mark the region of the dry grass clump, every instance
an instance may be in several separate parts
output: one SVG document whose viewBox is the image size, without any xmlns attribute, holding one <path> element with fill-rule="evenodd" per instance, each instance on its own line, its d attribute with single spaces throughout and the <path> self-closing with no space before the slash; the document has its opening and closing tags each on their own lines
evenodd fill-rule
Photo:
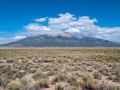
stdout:
<svg viewBox="0 0 120 90">
<path fill-rule="evenodd" d="M 26 90 L 35 90 L 35 83 L 33 82 L 31 82 L 26 85 Z"/>
<path fill-rule="evenodd" d="M 83 80 L 78 81 L 79 85 L 81 85 L 82 89 L 85 90 L 83 89 L 90 90 L 96 90 L 96 84 L 95 86 L 96 83 L 93 78 L 93 77 L 88 74 L 84 75 L 81 79 Z"/>
<path fill-rule="evenodd" d="M 9 83 L 8 84 L 6 88 L 6 90 L 22 90 L 22 84 L 18 81 L 12 81 Z"/>
<path fill-rule="evenodd" d="M 21 82 L 20 80 L 21 84 L 23 84 L 25 86 L 26 86 L 31 82 L 30 79 L 26 78 L 28 77 L 25 77 L 21 78 Z"/>
</svg>

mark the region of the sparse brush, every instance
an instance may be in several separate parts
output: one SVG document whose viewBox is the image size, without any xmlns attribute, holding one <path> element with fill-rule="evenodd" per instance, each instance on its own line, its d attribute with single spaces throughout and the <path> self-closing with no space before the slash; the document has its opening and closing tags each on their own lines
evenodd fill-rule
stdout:
<svg viewBox="0 0 120 90">
<path fill-rule="evenodd" d="M 64 90 L 81 90 L 83 89 L 79 89 L 75 86 L 66 86 Z"/>
<path fill-rule="evenodd" d="M 18 88 L 20 84 L 20 88 L 22 90 L 41 90 L 41 87 L 46 88 L 49 83 L 48 82 L 53 82 L 51 83 L 55 84 L 64 82 L 71 86 L 64 87 L 65 90 L 120 90 L 120 88 L 115 86 L 116 82 L 119 86 L 120 78 L 120 72 L 119 74 L 120 68 L 120 49 L 115 49 L 111 48 L 107 49 L 101 49 L 95 48 L 93 49 L 89 48 L 85 49 L 77 48 L 66 48 L 68 49 L 60 48 L 53 48 L 51 49 L 0 49 L 0 90 L 2 86 L 4 88 L 18 86 Z M 12 80 L 19 80 L 21 81 L 17 81 L 17 85 L 11 85 Z M 102 79 L 103 74 L 105 77 L 105 81 L 109 83 L 101 82 L 103 78 Z M 112 85 L 110 87 L 109 82 L 110 81 L 114 84 Z M 86 73 L 90 73 L 87 76 Z M 27 88 L 21 88 L 22 87 L 26 86 L 25 87 Z M 45 82 L 47 82 L 48 83 L 46 85 Z M 49 81 L 48 80 L 49 77 Z"/>
<path fill-rule="evenodd" d="M 111 87 L 107 82 L 103 81 L 102 82 L 98 84 L 98 90 L 110 90 L 110 86 Z"/>
</svg>

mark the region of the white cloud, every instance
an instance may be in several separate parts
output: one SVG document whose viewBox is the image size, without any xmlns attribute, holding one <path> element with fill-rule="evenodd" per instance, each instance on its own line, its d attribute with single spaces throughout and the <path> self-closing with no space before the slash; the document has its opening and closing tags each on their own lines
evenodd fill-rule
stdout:
<svg viewBox="0 0 120 90">
<path fill-rule="evenodd" d="M 49 18 L 48 21 L 49 19 L 48 23 L 49 27 L 53 29 L 60 30 L 68 29 L 70 27 L 69 24 L 73 22 L 73 21 L 77 19 L 74 17 L 75 16 L 69 13 L 64 13 L 66 14 L 61 14 L 57 15 L 60 17 L 56 18 Z"/>
<path fill-rule="evenodd" d="M 30 24 L 26 26 L 25 27 L 24 25 L 25 29 L 33 31 L 42 31 L 40 30 L 46 31 L 50 31 L 50 28 L 49 28 L 45 26 L 40 25 L 37 23 L 32 23 Z"/>
<path fill-rule="evenodd" d="M 73 28 L 69 28 L 71 29 L 66 30 L 66 32 L 80 32 L 80 30 Z"/>
<path fill-rule="evenodd" d="M 49 18 L 49 22 L 48 22 L 50 25 L 55 24 L 67 23 L 73 21 L 77 19 L 74 17 L 75 16 L 69 13 L 64 13 L 66 14 L 61 14 L 57 15 L 60 17 L 56 18 Z"/>
<path fill-rule="evenodd" d="M 16 40 L 17 40 L 25 38 L 27 36 L 16 36 L 11 39 Z"/>
<path fill-rule="evenodd" d="M 87 16 L 75 17 L 73 14 L 67 13 L 64 14 L 59 14 L 58 17 L 54 18 L 50 17 L 52 18 L 47 18 L 48 19 L 48 23 L 47 24 L 49 25 L 43 26 L 45 25 L 40 25 L 39 22 L 40 22 L 46 21 L 46 18 L 40 18 L 39 18 L 34 21 L 37 21 L 38 23 L 33 23 L 29 24 L 26 26 L 25 27 L 26 30 L 28 30 L 28 32 L 36 32 L 36 34 L 41 33 L 52 33 L 67 32 L 65 31 L 73 33 L 75 32 L 78 33 L 83 33 L 83 34 L 99 38 L 108 40 L 120 42 L 120 27 L 101 27 L 94 24 L 98 22 L 96 19 L 96 18 L 91 19 L 89 16 Z"/>
<path fill-rule="evenodd" d="M 43 18 L 38 18 L 34 20 L 37 22 L 43 22 L 47 20 L 47 17 Z"/>
</svg>

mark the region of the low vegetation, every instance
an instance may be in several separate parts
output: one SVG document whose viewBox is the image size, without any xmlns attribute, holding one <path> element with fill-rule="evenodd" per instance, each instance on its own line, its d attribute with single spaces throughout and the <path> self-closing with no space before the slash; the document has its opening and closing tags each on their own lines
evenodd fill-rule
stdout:
<svg viewBox="0 0 120 90">
<path fill-rule="evenodd" d="M 84 49 L 78 48 L 51 48 L 47 49 L 40 48 L 42 49 L 0 49 L 0 90 L 120 90 L 120 49 L 106 48 L 100 48 L 102 49 L 94 48 L 82 48 Z"/>
</svg>

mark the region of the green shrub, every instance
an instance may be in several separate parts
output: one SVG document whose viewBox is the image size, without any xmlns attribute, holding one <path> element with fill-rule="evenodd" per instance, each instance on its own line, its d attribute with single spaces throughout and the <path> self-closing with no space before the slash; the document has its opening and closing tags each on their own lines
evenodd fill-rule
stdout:
<svg viewBox="0 0 120 90">
<path fill-rule="evenodd" d="M 25 77 L 21 78 L 21 83 L 26 86 L 27 86 L 30 81 L 30 80 Z"/>
<path fill-rule="evenodd" d="M 14 60 L 10 59 L 12 60 L 7 60 L 7 63 L 12 63 L 16 60 Z"/>
<path fill-rule="evenodd" d="M 45 74 L 44 74 L 40 71 L 36 71 L 32 77 L 36 80 L 43 79 L 47 79 L 49 77 Z"/>
<path fill-rule="evenodd" d="M 2 68 L 1 72 L 3 73 L 1 74 L 6 74 L 12 69 L 10 68 L 6 66 L 7 67 Z"/>
<path fill-rule="evenodd" d="M 53 84 L 57 82 L 64 81 L 66 81 L 67 77 L 66 74 L 60 73 L 59 74 L 58 73 L 52 81 Z"/>
<path fill-rule="evenodd" d="M 13 79 L 20 78 L 22 78 L 23 77 L 25 73 L 21 72 L 18 72 L 13 75 Z"/>
<path fill-rule="evenodd" d="M 113 86 L 108 88 L 110 89 L 108 90 L 120 90 L 120 87 L 118 86 Z"/>
<path fill-rule="evenodd" d="M 98 72 L 94 72 L 93 75 L 94 79 L 99 79 L 99 81 L 102 77 L 100 73 Z"/>
<path fill-rule="evenodd" d="M 114 81 L 119 82 L 120 82 L 120 72 L 118 72 L 120 71 L 116 72 L 116 77 L 115 75 Z"/>
<path fill-rule="evenodd" d="M 26 85 L 26 90 L 35 90 L 35 83 L 31 82 Z"/>
<path fill-rule="evenodd" d="M 2 78 L 0 78 L 0 87 L 2 84 Z"/>
<path fill-rule="evenodd" d="M 38 80 L 35 85 L 34 88 L 35 86 L 35 90 L 38 90 L 42 88 L 49 88 L 49 83 L 47 79 L 40 79 L 42 80 Z"/>
<path fill-rule="evenodd" d="M 57 85 L 56 87 L 55 85 L 55 90 L 64 90 L 64 89 L 61 85 Z"/>
<path fill-rule="evenodd" d="M 73 86 L 77 86 L 77 78 L 73 76 L 71 76 L 67 78 L 67 82 L 71 85 Z"/>
<path fill-rule="evenodd" d="M 55 71 L 50 71 L 46 74 L 49 76 L 51 76 L 55 75 Z"/>
</svg>

